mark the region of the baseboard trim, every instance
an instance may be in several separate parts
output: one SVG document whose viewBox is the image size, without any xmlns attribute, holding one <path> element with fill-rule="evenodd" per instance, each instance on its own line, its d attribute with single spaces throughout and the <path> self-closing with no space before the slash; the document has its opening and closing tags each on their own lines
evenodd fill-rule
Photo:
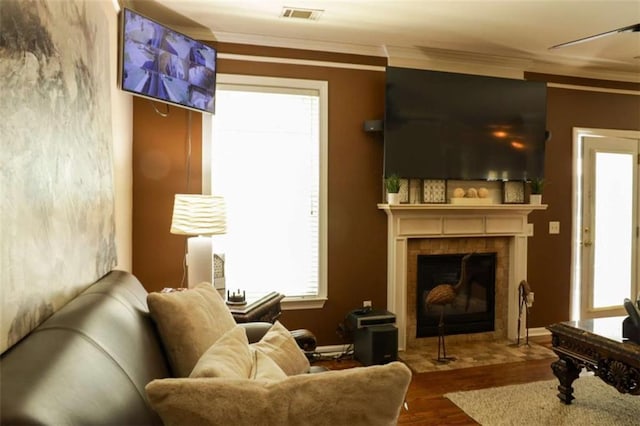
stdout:
<svg viewBox="0 0 640 426">
<path fill-rule="evenodd" d="M 351 344 L 344 344 L 342 345 L 331 345 L 317 346 L 314 352 L 326 355 L 335 355 L 344 353 L 350 349 Z M 529 337 L 533 337 L 550 336 L 551 334 L 549 330 L 544 327 L 538 327 L 534 328 L 529 328 Z M 522 339 L 525 336 L 521 336 Z"/>
<path fill-rule="evenodd" d="M 529 328 L 529 336 L 532 337 L 546 336 L 551 335 L 550 331 L 544 327 L 539 327 L 535 328 Z"/>
</svg>

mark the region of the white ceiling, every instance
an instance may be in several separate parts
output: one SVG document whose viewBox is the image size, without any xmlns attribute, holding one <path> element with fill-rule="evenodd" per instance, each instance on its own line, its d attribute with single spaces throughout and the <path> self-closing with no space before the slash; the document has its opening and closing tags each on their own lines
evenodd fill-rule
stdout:
<svg viewBox="0 0 640 426">
<path fill-rule="evenodd" d="M 640 0 L 625 1 L 613 0 L 598 1 L 578 0 L 353 0 L 139 0 L 132 3 L 154 3 L 164 23 L 195 37 L 220 41 L 385 56 L 391 65 L 442 68 L 453 63 L 465 63 L 467 67 L 497 67 L 627 81 L 640 81 L 640 32 L 621 33 L 555 50 L 548 50 L 550 46 L 631 25 L 640 23 Z M 318 21 L 280 18 L 283 6 L 324 10 Z M 164 7 L 182 16 L 169 13 Z"/>
</svg>

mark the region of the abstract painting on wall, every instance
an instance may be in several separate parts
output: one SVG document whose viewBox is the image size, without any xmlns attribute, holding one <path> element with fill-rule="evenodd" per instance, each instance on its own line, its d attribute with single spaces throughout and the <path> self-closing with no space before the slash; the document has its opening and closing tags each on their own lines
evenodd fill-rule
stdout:
<svg viewBox="0 0 640 426">
<path fill-rule="evenodd" d="M 104 3 L 88 0 L 45 1 L 3 0 L 0 4 L 0 89 L 0 128 L 2 136 L 0 154 L 0 285 L 1 298 L 0 352 L 3 352 L 97 279 L 109 272 L 116 262 L 112 157 L 111 86 L 115 83 L 111 76 L 109 29 Z"/>
</svg>

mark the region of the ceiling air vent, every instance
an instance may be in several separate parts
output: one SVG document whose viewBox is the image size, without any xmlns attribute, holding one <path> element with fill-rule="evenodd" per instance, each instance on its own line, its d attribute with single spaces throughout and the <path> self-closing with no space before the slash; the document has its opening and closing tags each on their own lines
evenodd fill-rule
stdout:
<svg viewBox="0 0 640 426">
<path fill-rule="evenodd" d="M 292 18 L 310 20 L 318 20 L 323 11 L 318 9 L 308 9 L 289 7 L 284 7 L 281 14 L 281 17 L 286 18 Z"/>
</svg>

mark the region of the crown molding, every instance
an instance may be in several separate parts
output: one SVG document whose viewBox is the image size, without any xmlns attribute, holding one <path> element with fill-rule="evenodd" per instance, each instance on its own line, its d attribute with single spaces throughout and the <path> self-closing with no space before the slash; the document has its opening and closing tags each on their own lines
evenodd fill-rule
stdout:
<svg viewBox="0 0 640 426">
<path fill-rule="evenodd" d="M 294 65 L 298 65 L 324 67 L 365 70 L 369 71 L 386 72 L 386 67 L 379 65 L 369 65 L 349 63 L 302 59 L 287 58 L 283 57 L 262 56 L 226 53 L 218 53 L 218 58 L 232 60 L 240 61 L 257 62 L 276 63 Z"/>
<path fill-rule="evenodd" d="M 615 71 L 603 69 L 594 69 L 586 67 L 585 65 L 555 62 L 535 61 L 532 67 L 525 71 L 547 74 L 565 75 L 575 77 L 591 79 L 617 81 L 625 82 L 640 83 L 640 72 L 631 72 Z"/>
<path fill-rule="evenodd" d="M 380 46 L 357 44 L 329 42 L 301 39 L 276 37 L 248 34 L 217 32 L 215 34 L 215 40 L 219 42 L 244 44 L 262 46 L 308 50 L 359 55 L 386 57 L 384 48 Z"/>
<path fill-rule="evenodd" d="M 622 89 L 606 88 L 595 87 L 576 84 L 554 83 L 547 83 L 547 87 L 554 88 L 574 90 L 596 92 L 605 93 L 622 94 L 627 95 L 640 96 L 640 91 Z"/>
<path fill-rule="evenodd" d="M 427 47 L 419 47 L 411 48 L 386 45 L 386 50 L 389 57 L 395 56 L 405 58 L 426 58 L 430 60 L 451 62 L 452 63 L 471 63 L 489 66 L 497 66 L 506 68 L 523 69 L 530 65 L 532 59 L 479 53 Z"/>
<path fill-rule="evenodd" d="M 606 68 L 606 64 L 599 64 L 600 68 L 584 59 L 560 61 L 553 57 L 533 58 L 503 56 L 425 47 L 404 47 L 388 45 L 374 45 L 328 42 L 312 40 L 266 36 L 261 35 L 223 32 L 211 32 L 207 27 L 173 27 L 178 31 L 200 40 L 284 48 L 373 56 L 386 57 L 390 66 L 405 67 L 510 78 L 522 79 L 525 71 L 585 78 L 640 83 L 640 72 L 613 71 Z"/>
<path fill-rule="evenodd" d="M 185 26 L 171 25 L 172 29 L 195 39 L 203 41 L 218 41 L 217 38 L 209 28 L 203 27 Z"/>
<path fill-rule="evenodd" d="M 519 79 L 523 79 L 524 72 L 531 64 L 531 60 L 524 58 L 520 58 L 491 55 L 434 48 L 420 47 L 410 48 L 389 45 L 385 47 L 390 66 L 407 67 L 452 72 Z"/>
<path fill-rule="evenodd" d="M 607 80 L 640 83 L 640 72 L 633 72 L 613 71 L 604 68 L 604 64 L 597 68 L 583 60 L 575 60 L 563 62 L 550 60 L 548 58 L 540 59 L 502 56 L 433 48 L 411 48 L 391 46 L 387 46 L 388 63 L 392 66 L 422 68 L 435 70 L 495 76 L 500 77 L 522 79 L 524 71 L 603 80 Z"/>
</svg>

